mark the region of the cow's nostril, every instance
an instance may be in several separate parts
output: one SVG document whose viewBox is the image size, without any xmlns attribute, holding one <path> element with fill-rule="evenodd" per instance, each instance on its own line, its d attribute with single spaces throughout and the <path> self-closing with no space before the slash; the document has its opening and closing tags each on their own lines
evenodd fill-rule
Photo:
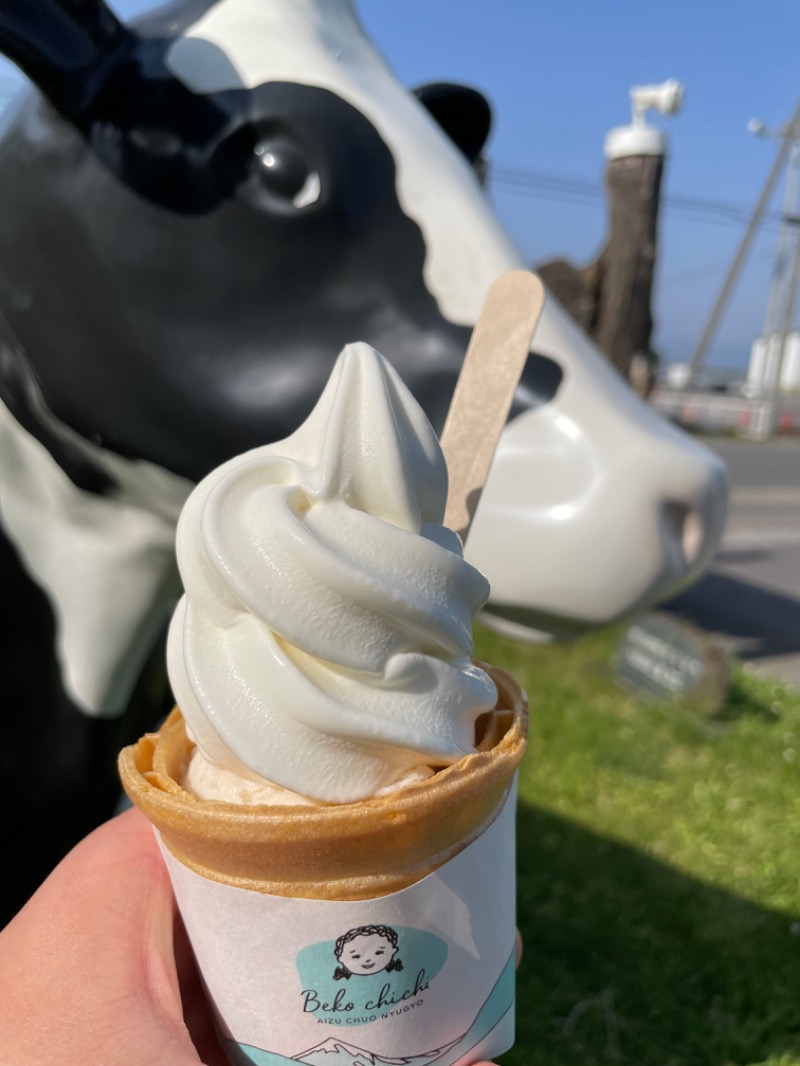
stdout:
<svg viewBox="0 0 800 1066">
<path fill-rule="evenodd" d="M 564 372 L 560 364 L 551 358 L 534 352 L 529 355 L 521 376 L 516 402 L 512 409 L 512 419 L 524 409 L 519 403 L 523 396 L 530 407 L 540 407 L 554 400 L 564 379 Z"/>
<path fill-rule="evenodd" d="M 688 509 L 683 524 L 683 532 L 682 541 L 684 556 L 689 566 L 693 565 L 700 555 L 704 537 L 704 525 L 702 519 L 698 513 Z"/>
<path fill-rule="evenodd" d="M 701 515 L 685 503 L 669 502 L 664 505 L 664 518 L 670 544 L 671 554 L 680 556 L 676 561 L 680 567 L 692 568 L 701 555 L 705 534 L 705 528 Z"/>
</svg>

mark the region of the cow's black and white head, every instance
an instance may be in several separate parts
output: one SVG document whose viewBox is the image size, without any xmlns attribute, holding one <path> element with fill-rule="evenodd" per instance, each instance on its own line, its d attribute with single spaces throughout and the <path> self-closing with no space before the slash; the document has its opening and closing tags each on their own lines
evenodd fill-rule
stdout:
<svg viewBox="0 0 800 1066">
<path fill-rule="evenodd" d="M 38 86 L 6 124 L 0 146 L 0 306 L 2 321 L 0 504 L 10 535 L 55 606 L 68 685 L 79 703 L 95 710 L 116 710 L 173 592 L 171 537 L 176 514 L 191 483 L 228 456 L 289 434 L 310 410 L 342 345 L 364 339 L 390 358 L 440 428 L 471 329 L 491 280 L 522 261 L 492 212 L 472 166 L 488 134 L 488 106 L 475 91 L 440 85 L 410 93 L 399 84 L 365 35 L 350 0 L 184 0 L 126 29 L 99 0 L 6 0 L 0 11 L 0 43 Z M 674 589 L 701 569 L 718 539 L 724 477 L 712 457 L 645 409 L 552 300 L 541 323 L 517 402 L 468 544 L 468 557 L 489 575 L 498 612 L 549 628 L 606 621 Z M 97 610 L 85 608 L 88 581 Z"/>
</svg>

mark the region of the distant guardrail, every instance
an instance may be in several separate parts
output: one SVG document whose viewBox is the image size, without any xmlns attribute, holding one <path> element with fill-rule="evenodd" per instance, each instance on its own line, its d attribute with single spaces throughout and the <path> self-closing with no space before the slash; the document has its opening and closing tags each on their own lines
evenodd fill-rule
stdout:
<svg viewBox="0 0 800 1066">
<path fill-rule="evenodd" d="M 729 432 L 747 435 L 756 424 L 764 401 L 731 394 L 676 390 L 657 387 L 650 398 L 651 405 L 671 420 L 688 428 L 705 430 L 711 432 Z M 778 434 L 800 434 L 800 394 L 783 398 L 776 429 Z"/>
</svg>

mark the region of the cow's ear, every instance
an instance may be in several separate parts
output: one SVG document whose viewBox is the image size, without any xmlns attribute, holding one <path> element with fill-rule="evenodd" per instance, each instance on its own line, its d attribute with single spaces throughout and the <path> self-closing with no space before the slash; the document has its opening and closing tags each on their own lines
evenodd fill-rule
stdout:
<svg viewBox="0 0 800 1066">
<path fill-rule="evenodd" d="M 69 118 L 76 118 L 108 75 L 111 58 L 116 55 L 121 59 L 132 36 L 102 0 L 0 0 L 0 51 L 16 64 L 62 114 Z"/>
<path fill-rule="evenodd" d="M 462 85 L 442 82 L 423 85 L 412 91 L 448 136 L 472 164 L 478 160 L 490 132 L 492 117 L 491 108 L 485 96 L 476 89 Z"/>
</svg>

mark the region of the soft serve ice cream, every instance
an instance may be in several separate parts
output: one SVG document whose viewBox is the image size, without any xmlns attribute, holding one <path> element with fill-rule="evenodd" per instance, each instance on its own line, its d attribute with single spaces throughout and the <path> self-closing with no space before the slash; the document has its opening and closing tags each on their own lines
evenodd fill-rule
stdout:
<svg viewBox="0 0 800 1066">
<path fill-rule="evenodd" d="M 186 504 L 178 530 L 178 559 L 186 590 L 169 631 L 168 666 L 178 704 L 159 729 L 120 752 L 120 775 L 127 793 L 157 831 L 180 911 L 228 1053 L 235 1063 L 400 1062 L 469 1066 L 507 1050 L 514 1038 L 514 780 L 525 746 L 528 707 L 523 691 L 503 669 L 472 664 L 471 621 L 489 591 L 483 577 L 463 560 L 460 539 L 442 525 L 448 477 L 439 444 L 422 412 L 390 366 L 367 345 L 347 347 L 309 420 L 288 439 L 232 460 L 201 482 Z M 373 947 L 390 966 L 360 964 Z"/>
<path fill-rule="evenodd" d="M 496 704 L 497 691 L 490 677 L 471 662 L 473 616 L 489 596 L 487 580 L 463 559 L 459 537 L 441 525 L 447 494 L 447 471 L 438 441 L 423 412 L 391 366 L 366 343 L 345 348 L 320 399 L 306 422 L 286 440 L 249 452 L 220 467 L 199 484 L 187 502 L 178 527 L 177 554 L 186 593 L 173 617 L 167 654 L 171 685 L 196 749 L 183 784 L 199 797 L 254 803 L 351 803 L 419 780 L 475 751 L 475 719 Z"/>
</svg>

